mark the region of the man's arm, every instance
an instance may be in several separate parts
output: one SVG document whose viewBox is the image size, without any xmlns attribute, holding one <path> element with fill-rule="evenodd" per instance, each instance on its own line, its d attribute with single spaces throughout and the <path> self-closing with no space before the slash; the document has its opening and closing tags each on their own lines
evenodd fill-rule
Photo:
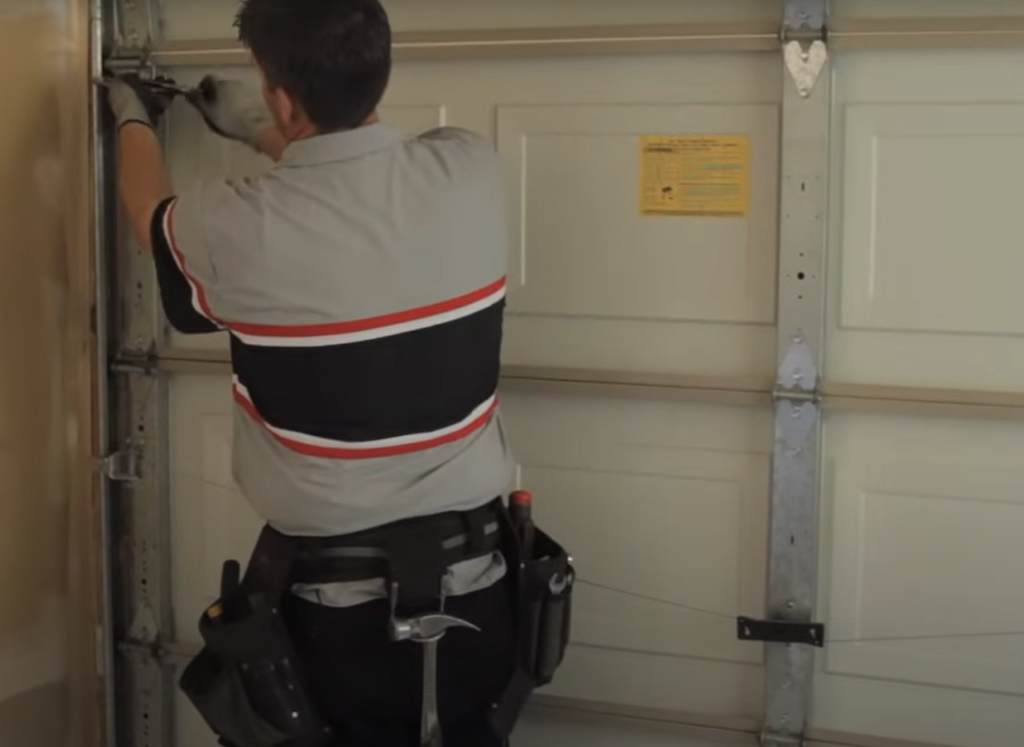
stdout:
<svg viewBox="0 0 1024 747">
<path fill-rule="evenodd" d="M 141 247 L 148 253 L 152 253 L 152 242 L 151 229 L 153 217 L 160 203 L 173 194 L 158 140 L 152 128 L 141 122 L 128 122 L 120 128 L 118 135 L 119 154 L 118 161 L 118 180 L 120 196 L 136 239 Z"/>
</svg>

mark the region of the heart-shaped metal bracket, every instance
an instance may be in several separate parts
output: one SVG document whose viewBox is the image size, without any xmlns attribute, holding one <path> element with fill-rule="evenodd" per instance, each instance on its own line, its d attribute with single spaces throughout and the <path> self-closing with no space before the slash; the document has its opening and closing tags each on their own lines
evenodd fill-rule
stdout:
<svg viewBox="0 0 1024 747">
<path fill-rule="evenodd" d="M 800 96 L 806 98 L 810 95 L 823 68 L 828 58 L 827 48 L 824 42 L 820 40 L 815 40 L 805 49 L 799 41 L 793 40 L 786 44 L 784 50 L 785 62 Z"/>
</svg>

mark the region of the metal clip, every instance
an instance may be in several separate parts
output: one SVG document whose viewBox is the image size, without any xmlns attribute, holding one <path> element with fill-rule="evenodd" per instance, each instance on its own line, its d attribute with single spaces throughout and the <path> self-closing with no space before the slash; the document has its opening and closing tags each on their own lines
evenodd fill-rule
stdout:
<svg viewBox="0 0 1024 747">
<path fill-rule="evenodd" d="M 134 441 L 129 441 L 125 449 L 112 453 L 101 460 L 103 474 L 109 481 L 124 482 L 135 482 L 141 480 L 141 445 Z"/>
</svg>

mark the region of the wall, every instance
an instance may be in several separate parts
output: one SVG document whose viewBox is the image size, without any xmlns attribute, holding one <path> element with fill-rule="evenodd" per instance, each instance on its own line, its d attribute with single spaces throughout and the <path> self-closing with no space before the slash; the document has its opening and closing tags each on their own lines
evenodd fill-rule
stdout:
<svg viewBox="0 0 1024 747">
<path fill-rule="evenodd" d="M 96 565 L 93 561 L 96 532 L 90 474 L 91 355 L 88 327 L 91 278 L 88 149 L 88 15 L 85 1 L 0 0 L 0 90 L 5 100 L 0 115 L 0 744 L 21 747 L 89 746 L 99 744 L 98 715 L 101 711 L 95 674 Z"/>
</svg>

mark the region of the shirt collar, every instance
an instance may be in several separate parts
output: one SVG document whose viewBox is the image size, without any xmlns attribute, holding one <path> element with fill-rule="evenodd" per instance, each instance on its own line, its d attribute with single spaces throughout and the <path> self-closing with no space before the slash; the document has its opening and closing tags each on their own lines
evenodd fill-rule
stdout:
<svg viewBox="0 0 1024 747">
<path fill-rule="evenodd" d="M 296 141 L 288 145 L 278 165 L 282 167 L 305 166 L 348 160 L 397 145 L 405 139 L 401 133 L 381 123 L 369 125 L 346 131 L 330 133 Z"/>
</svg>

